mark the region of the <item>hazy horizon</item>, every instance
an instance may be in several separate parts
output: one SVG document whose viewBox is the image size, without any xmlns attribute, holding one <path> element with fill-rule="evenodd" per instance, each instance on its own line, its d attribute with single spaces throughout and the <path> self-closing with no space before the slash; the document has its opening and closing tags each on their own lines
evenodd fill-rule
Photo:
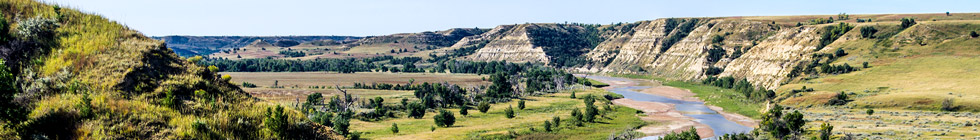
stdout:
<svg viewBox="0 0 980 140">
<path fill-rule="evenodd" d="M 252 0 L 233 1 L 229 0 L 196 1 L 192 0 L 158 1 L 71 0 L 43 0 L 90 13 L 99 14 L 151 36 L 185 35 L 200 36 L 300 36 L 323 35 L 350 36 L 370 36 L 442 30 L 453 28 L 492 28 L 499 25 L 527 23 L 559 23 L 568 22 L 598 24 L 624 23 L 673 17 L 777 16 L 792 15 L 829 15 L 841 13 L 856 14 L 927 13 L 940 13 L 944 12 L 963 13 L 977 12 L 974 6 L 980 5 L 980 1 L 955 1 L 947 0 L 923 2 L 919 1 L 860 1 L 856 2 L 839 0 L 825 1 L 687 1 L 605 1 L 601 2 L 585 1 L 520 1 L 510 0 L 485 2 L 481 1 L 462 1 L 440 0 L 414 1 L 381 0 L 377 1 L 316 1 L 290 0 L 273 2 Z"/>
</svg>

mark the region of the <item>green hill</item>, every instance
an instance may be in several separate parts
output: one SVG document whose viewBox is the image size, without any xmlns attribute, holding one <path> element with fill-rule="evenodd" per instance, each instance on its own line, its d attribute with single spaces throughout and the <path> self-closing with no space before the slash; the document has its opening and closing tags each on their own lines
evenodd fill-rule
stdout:
<svg viewBox="0 0 980 140">
<path fill-rule="evenodd" d="M 4 101 L 0 109 L 5 112 L 0 131 L 0 137 L 14 139 L 46 138 L 51 139 L 272 139 L 278 137 L 301 139 L 343 139 L 331 133 L 329 128 L 308 121 L 298 112 L 288 109 L 283 113 L 288 117 L 272 119 L 289 126 L 279 129 L 273 129 L 269 127 L 270 116 L 282 116 L 267 114 L 275 105 L 255 99 L 234 85 L 227 82 L 228 78 L 216 74 L 216 70 L 196 65 L 178 56 L 161 42 L 147 37 L 120 24 L 96 15 L 84 13 L 75 10 L 28 0 L 2 0 L 0 5 L 4 19 L 9 23 L 2 26 L 2 57 L 6 62 L 4 66 L 10 76 L 2 77 L 2 88 L 13 93 L 1 93 Z"/>
</svg>

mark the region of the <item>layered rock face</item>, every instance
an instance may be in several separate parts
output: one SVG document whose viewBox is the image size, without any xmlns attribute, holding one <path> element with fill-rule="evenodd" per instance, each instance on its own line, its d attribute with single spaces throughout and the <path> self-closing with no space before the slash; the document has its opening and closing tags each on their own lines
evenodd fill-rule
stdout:
<svg viewBox="0 0 980 140">
<path fill-rule="evenodd" d="M 818 26 L 785 27 L 761 21 L 732 18 L 689 18 L 685 19 L 660 19 L 620 25 L 606 25 L 602 35 L 603 41 L 581 57 L 591 62 L 582 66 L 568 69 L 573 71 L 595 73 L 648 74 L 675 80 L 697 80 L 712 76 L 732 76 L 738 78 L 745 78 L 757 86 L 773 89 L 786 80 L 786 76 L 794 67 L 810 60 L 819 41 Z M 548 63 L 550 56 L 539 46 L 532 44 L 533 36 L 528 35 L 528 28 L 548 28 L 537 24 L 521 24 L 500 26 L 479 36 L 473 36 L 462 39 L 453 47 L 477 44 L 480 40 L 489 42 L 466 59 L 477 61 L 499 61 Z M 722 72 L 707 73 L 707 69 L 718 69 Z M 721 58 L 709 59 L 714 55 Z M 615 26 L 627 26 L 630 28 L 621 28 Z"/>
<path fill-rule="evenodd" d="M 498 61 L 521 62 L 541 63 L 548 64 L 549 60 L 542 47 L 534 46 L 531 42 L 531 38 L 529 38 L 528 29 L 536 24 L 522 24 L 520 25 L 507 25 L 499 26 L 489 31 L 487 35 L 482 35 L 475 38 L 466 38 L 468 41 L 459 41 L 458 45 L 466 45 L 461 43 L 467 42 L 490 41 L 473 54 L 467 57 L 467 59 L 477 61 Z"/>
</svg>

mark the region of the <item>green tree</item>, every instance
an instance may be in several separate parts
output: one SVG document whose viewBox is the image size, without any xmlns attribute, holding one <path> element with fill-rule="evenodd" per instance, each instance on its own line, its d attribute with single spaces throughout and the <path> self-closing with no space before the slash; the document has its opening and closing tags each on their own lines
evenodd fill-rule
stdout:
<svg viewBox="0 0 980 140">
<path fill-rule="evenodd" d="M 505 114 L 507 118 L 514 118 L 515 116 L 514 110 L 513 110 L 512 106 L 510 106 L 506 109 L 505 110 Z"/>
<path fill-rule="evenodd" d="M 552 128 L 551 123 L 550 121 L 544 121 L 543 128 L 544 126 L 545 131 L 550 132 L 551 132 Z"/>
<path fill-rule="evenodd" d="M 468 115 L 468 111 L 467 111 L 469 107 L 465 105 L 464 105 L 460 107 L 459 114 L 463 115 L 464 116 Z"/>
<path fill-rule="evenodd" d="M 916 23 L 915 19 L 911 18 L 903 18 L 899 21 L 901 21 L 901 27 L 903 28 L 907 28 L 911 26 L 916 24 Z"/>
<path fill-rule="evenodd" d="M 593 96 L 590 94 L 585 96 L 584 101 L 586 108 L 585 107 L 585 112 L 582 117 L 584 122 L 595 122 L 596 116 L 598 115 L 599 111 L 597 107 L 593 104 L 595 100 Z"/>
<path fill-rule="evenodd" d="M 525 101 L 523 100 L 519 100 L 518 105 L 518 109 L 523 110 L 525 107 Z"/>
<path fill-rule="evenodd" d="M 833 126 L 828 123 L 824 123 L 820 126 L 819 133 L 820 135 L 819 140 L 831 140 L 832 130 L 833 130 Z"/>
<path fill-rule="evenodd" d="M 281 106 L 277 105 L 274 109 L 270 107 L 271 108 L 267 108 L 265 115 L 264 124 L 275 136 L 280 137 L 284 137 L 286 134 L 288 127 L 288 115 L 284 112 L 284 108 Z"/>
<path fill-rule="evenodd" d="M 439 110 L 440 113 L 433 117 L 435 124 L 441 127 L 448 127 L 452 126 L 455 122 L 455 118 L 453 114 L 450 112 L 446 110 Z"/>
<path fill-rule="evenodd" d="M 862 38 L 874 38 L 873 34 L 874 35 L 878 30 L 875 28 L 871 26 L 865 26 L 860 29 L 860 30 Z"/>
<path fill-rule="evenodd" d="M 866 112 L 867 115 L 873 115 L 874 111 L 873 109 L 868 109 Z"/>
<path fill-rule="evenodd" d="M 339 133 L 337 134 L 345 135 L 349 134 L 349 128 L 350 124 L 349 120 L 353 113 L 349 112 L 340 112 L 342 113 L 338 113 L 338 115 L 334 116 L 333 121 L 333 128 L 334 132 Z"/>
<path fill-rule="evenodd" d="M 506 98 L 511 97 L 513 91 L 512 86 L 510 82 L 507 81 L 508 77 L 509 76 L 504 73 L 498 73 L 491 75 L 492 86 L 488 87 L 487 94 L 488 95 L 493 98 Z"/>
<path fill-rule="evenodd" d="M 399 129 L 396 123 L 392 123 L 391 130 L 392 132 L 397 134 L 399 131 Z"/>
<path fill-rule="evenodd" d="M 481 101 L 478 106 L 478 110 L 482 113 L 486 113 L 490 108 L 490 104 L 489 103 L 485 101 Z"/>
<path fill-rule="evenodd" d="M 575 99 L 576 97 L 576 93 L 573 91 L 570 96 L 570 98 Z"/>
<path fill-rule="evenodd" d="M 416 119 L 420 119 L 420 118 L 424 117 L 425 111 L 426 108 L 421 104 L 417 102 L 411 102 L 408 107 L 409 109 L 408 116 Z"/>
<path fill-rule="evenodd" d="M 660 140 L 701 140 L 700 136 L 697 134 L 697 130 L 693 127 L 692 126 L 689 130 L 678 133 L 672 132 L 667 134 L 663 136 Z"/>
<path fill-rule="evenodd" d="M 803 114 L 798 111 L 793 111 L 795 112 L 790 113 L 783 117 L 790 131 L 795 132 L 801 132 L 803 131 L 802 127 L 805 125 L 805 121 L 803 118 Z"/>
<path fill-rule="evenodd" d="M 553 125 L 557 128 L 560 126 L 561 120 L 559 116 L 555 116 L 554 118 L 553 116 L 552 122 L 553 120 Z"/>
</svg>

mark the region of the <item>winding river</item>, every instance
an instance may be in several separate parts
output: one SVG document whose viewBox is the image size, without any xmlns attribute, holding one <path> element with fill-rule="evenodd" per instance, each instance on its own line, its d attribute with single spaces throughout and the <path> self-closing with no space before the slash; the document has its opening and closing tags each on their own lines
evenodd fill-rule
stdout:
<svg viewBox="0 0 980 140">
<path fill-rule="evenodd" d="M 637 101 L 666 103 L 674 105 L 676 110 L 680 112 L 685 116 L 691 117 L 696 122 L 704 124 L 710 127 L 713 131 L 715 137 L 721 136 L 725 134 L 750 132 L 753 128 L 739 124 L 733 121 L 727 119 L 722 115 L 706 106 L 704 102 L 680 100 L 668 97 L 638 92 L 638 91 L 651 87 L 645 86 L 614 86 L 606 89 L 611 92 L 617 93 L 623 95 L 625 98 Z M 617 81 L 634 83 L 635 80 L 624 78 L 608 77 L 604 76 L 586 75 L 585 77 L 602 81 Z M 658 139 L 662 136 L 649 136 L 640 139 L 648 140 L 646 139 L 653 140 Z"/>
</svg>

